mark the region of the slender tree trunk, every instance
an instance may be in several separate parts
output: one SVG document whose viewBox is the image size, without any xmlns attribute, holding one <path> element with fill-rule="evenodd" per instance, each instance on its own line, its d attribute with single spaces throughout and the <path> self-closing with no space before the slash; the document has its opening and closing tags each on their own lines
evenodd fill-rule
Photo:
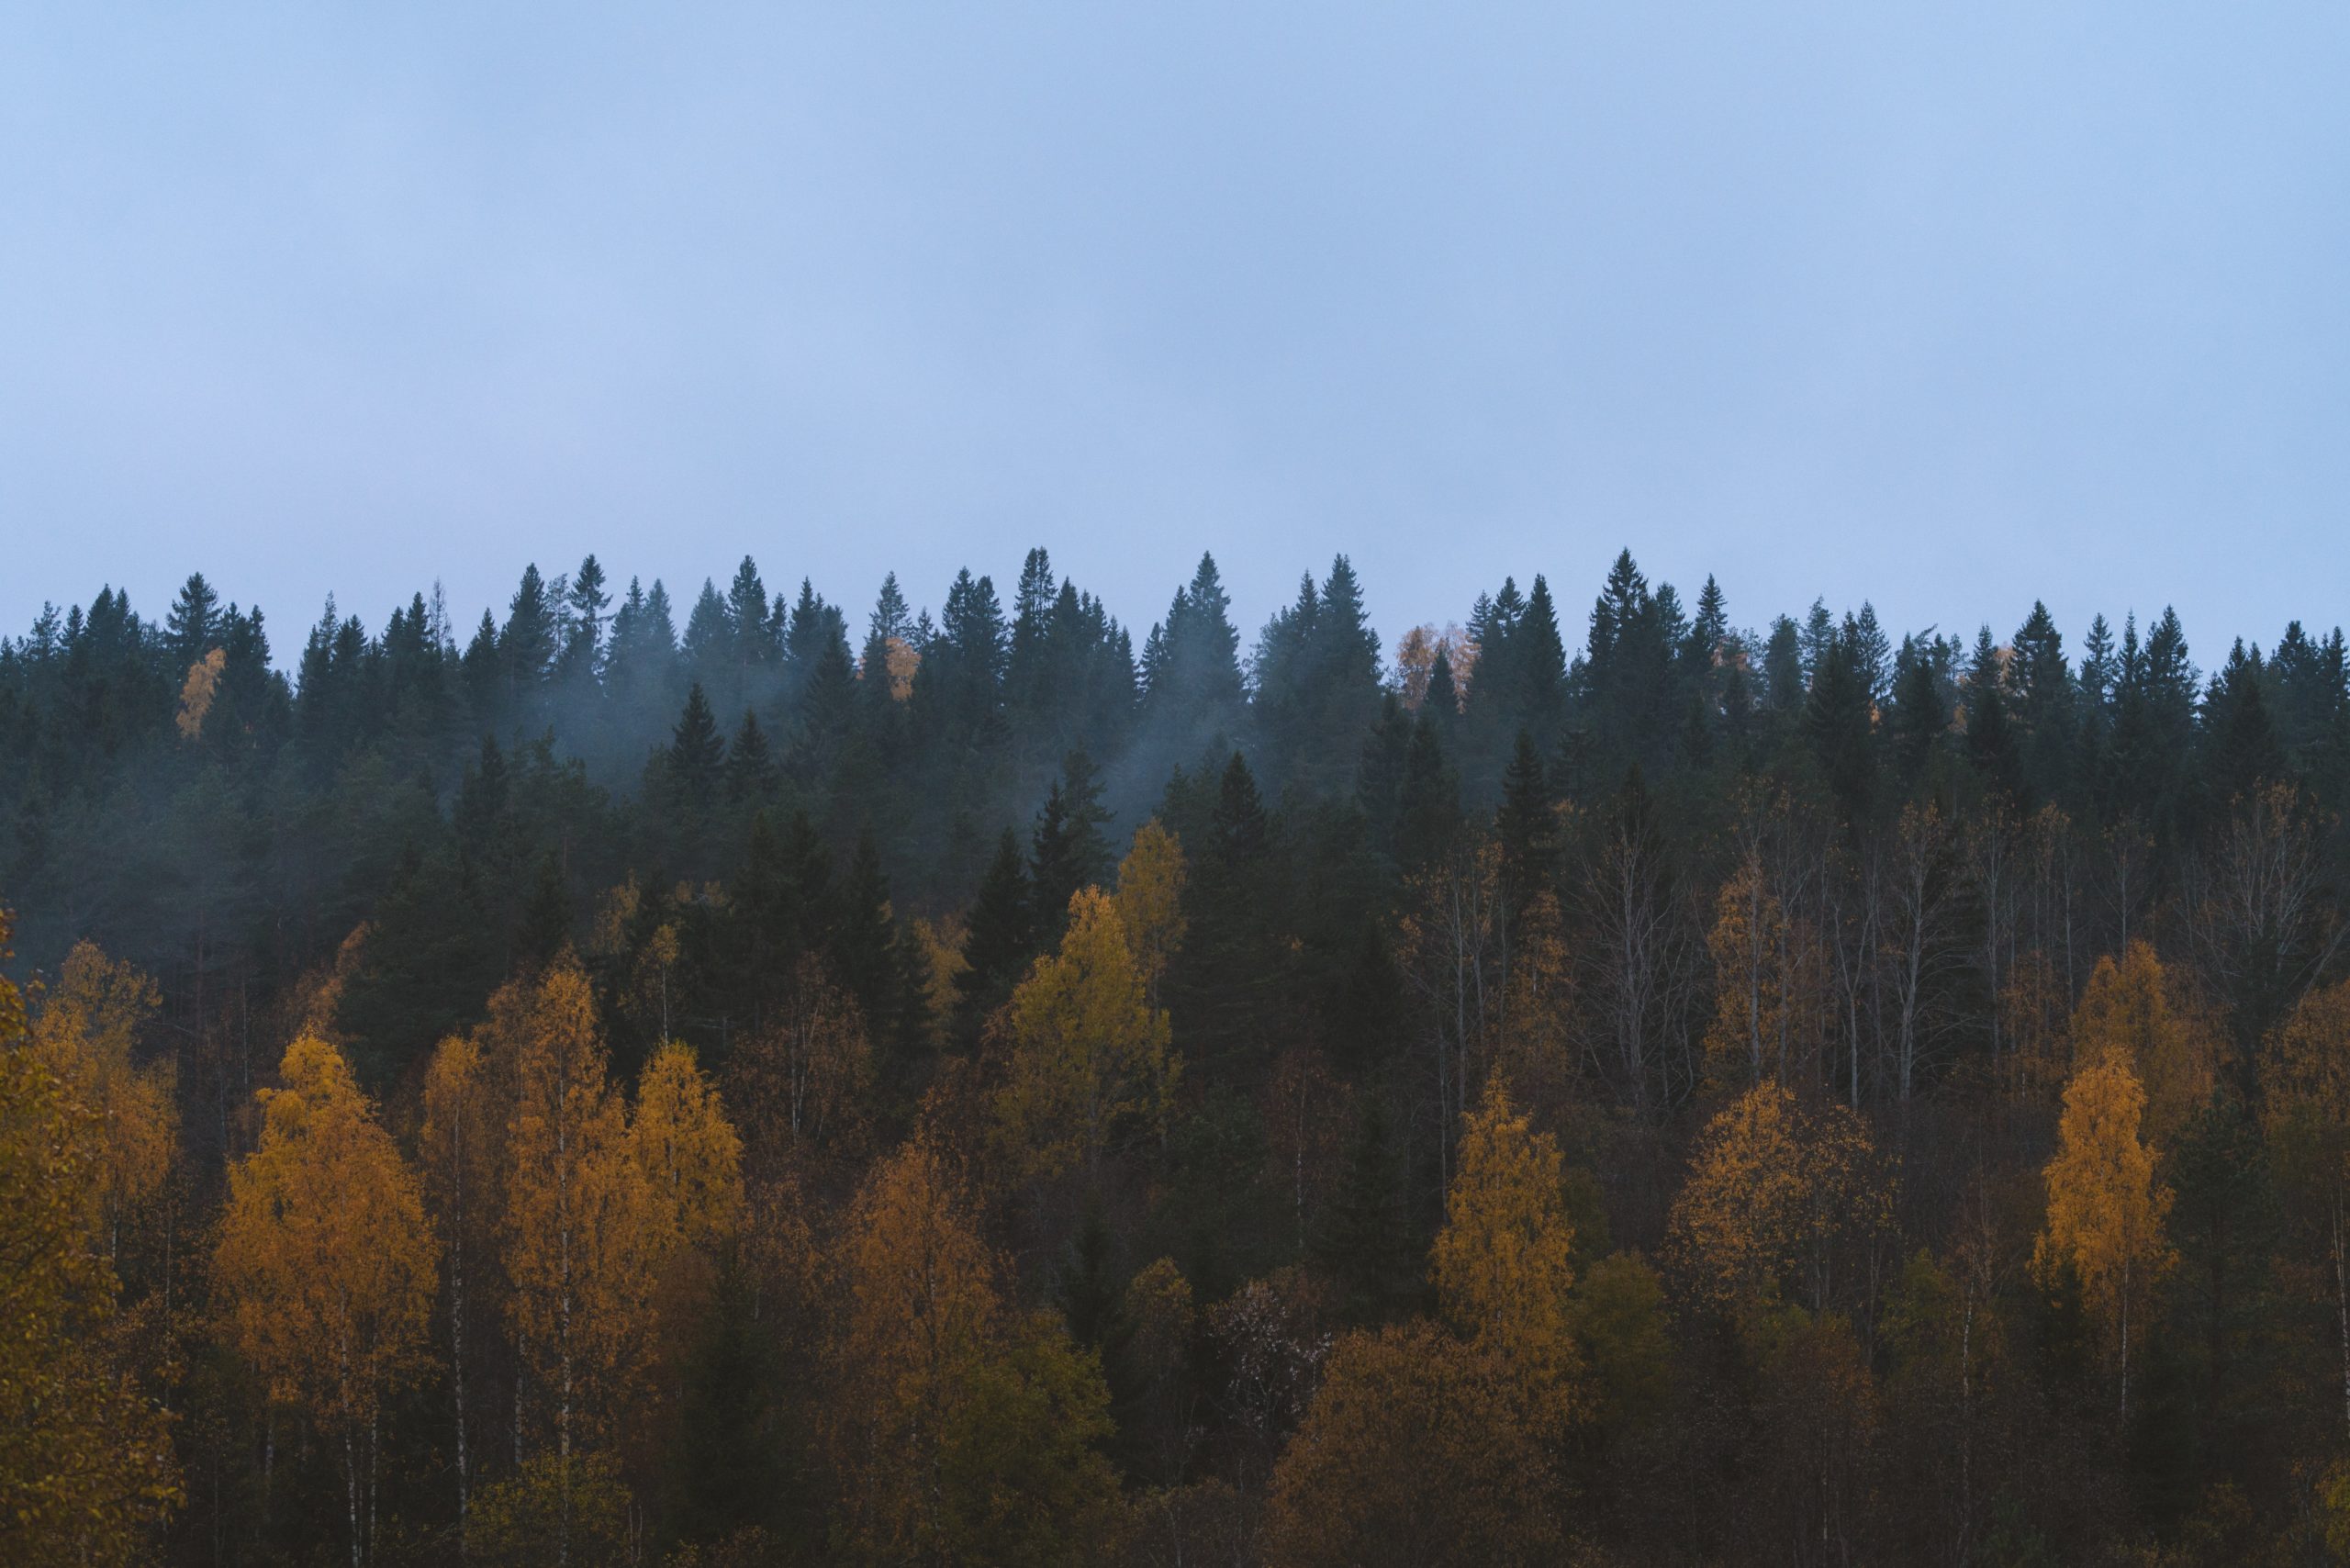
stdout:
<svg viewBox="0 0 2350 1568">
<path fill-rule="evenodd" d="M 2350 1427 L 2350 1259 L 2345 1259 L 2344 1194 L 2337 1186 L 2333 1218 L 2333 1254 L 2337 1284 L 2337 1306 L 2343 1358 L 2345 1427 Z"/>
</svg>

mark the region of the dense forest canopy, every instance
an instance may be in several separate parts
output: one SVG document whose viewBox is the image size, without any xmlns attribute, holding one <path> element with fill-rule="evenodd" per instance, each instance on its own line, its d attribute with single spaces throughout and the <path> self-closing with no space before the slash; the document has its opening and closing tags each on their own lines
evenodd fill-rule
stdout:
<svg viewBox="0 0 2350 1568">
<path fill-rule="evenodd" d="M 934 615 L 889 577 L 861 617 L 802 583 L 772 594 L 751 559 L 683 602 L 587 558 L 465 628 L 420 593 L 372 629 L 331 601 L 280 663 L 263 617 L 193 576 L 159 621 L 111 589 L 0 643 L 0 893 L 17 948 L 0 1007 L 0 1255 L 12 1260 L 0 1442 L 0 1554 L 188 1562 L 2324 1562 L 2350 1550 L 2350 666 L 2341 629 L 2237 641 L 2206 671 L 2172 612 L 2063 633 L 2041 606 L 2009 633 L 1891 632 L 1867 605 L 1741 625 L 1710 577 L 1690 604 L 1621 555 L 1579 622 L 1539 575 L 1382 644 L 1344 556 L 1245 640 L 1209 557 L 1140 636 L 1033 550 L 1010 588 L 960 571 Z"/>
</svg>

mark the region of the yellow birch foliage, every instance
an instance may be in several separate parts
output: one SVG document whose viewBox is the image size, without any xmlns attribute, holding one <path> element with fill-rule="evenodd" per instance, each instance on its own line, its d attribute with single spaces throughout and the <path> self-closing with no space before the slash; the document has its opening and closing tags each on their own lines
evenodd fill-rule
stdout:
<svg viewBox="0 0 2350 1568">
<path fill-rule="evenodd" d="M 1892 1192 L 1864 1124 L 1851 1110 L 1831 1102 L 1806 1107 L 1783 1083 L 1768 1082 L 1754 1087 L 1713 1118 L 1699 1141 L 1691 1173 L 1670 1213 L 1666 1256 L 1674 1272 L 1701 1305 L 1749 1321 L 1777 1299 L 1793 1299 L 1816 1313 L 1836 1301 L 1841 1282 L 1863 1271 L 1856 1250 L 1863 1250 L 1892 1228 Z"/>
<path fill-rule="evenodd" d="M 2209 1033 L 2172 1000 L 2165 970 L 2148 943 L 2132 940 L 2118 963 L 2109 956 L 2099 958 L 2072 1019 L 2074 1067 L 2098 1063 L 2114 1051 L 2121 1052 L 2144 1092 L 2146 1135 L 2158 1142 L 2167 1139 L 2209 1097 L 2212 1082 L 2214 1048 Z"/>
<path fill-rule="evenodd" d="M 423 1089 L 423 1118 L 419 1137 L 419 1157 L 425 1204 L 442 1244 L 449 1358 L 461 1519 L 469 1512 L 473 1479 L 468 1373 L 480 1348 L 476 1337 L 489 1302 L 497 1238 L 495 1218 L 504 1181 L 502 1159 L 506 1109 L 480 1043 L 475 1037 L 443 1038 L 428 1065 Z"/>
<path fill-rule="evenodd" d="M 151 1530 L 179 1496 L 166 1418 L 108 1365 L 105 1341 L 117 1288 L 111 1269 L 89 1246 L 87 1190 L 102 1165 L 100 1129 L 95 1116 L 76 1103 L 39 1053 L 23 1047 L 24 1013 L 18 991 L 0 974 L 0 1562 L 117 1565 L 144 1560 Z M 0 911 L 0 958 L 6 958 L 7 916 Z"/>
<path fill-rule="evenodd" d="M 685 1246 L 707 1252 L 733 1233 L 742 1208 L 741 1142 L 712 1085 L 700 1071 L 693 1048 L 673 1040 L 664 1045 L 646 1066 L 641 1080 L 632 1135 L 635 1159 L 651 1187 L 661 1222 Z"/>
<path fill-rule="evenodd" d="M 2176 1260 L 2163 1232 L 2174 1195 L 2156 1177 L 2154 1150 L 2140 1137 L 2146 1099 L 2125 1050 L 2117 1047 L 2080 1070 L 2065 1091 L 2057 1152 L 2044 1170 L 2049 1200 L 2045 1227 L 2036 1241 L 2031 1263 L 2036 1277 L 2052 1287 L 2066 1266 L 2076 1273 L 2085 1303 L 2117 1338 L 2125 1411 L 2131 1334 L 2154 1289 Z"/>
<path fill-rule="evenodd" d="M 1185 935 L 1186 924 L 1181 903 L 1188 874 L 1181 842 L 1155 817 L 1136 830 L 1129 852 L 1119 866 L 1115 902 L 1150 1005 L 1157 1006 L 1159 988 Z"/>
<path fill-rule="evenodd" d="M 1014 992 L 1010 1004 L 1013 1047 L 1008 1081 L 997 1098 L 997 1113 L 1003 1133 L 1033 1172 L 1050 1175 L 1081 1160 L 1089 1170 L 1097 1168 L 1118 1120 L 1132 1115 L 1158 1124 L 1168 1109 L 1179 1067 L 1169 1053 L 1169 1024 L 1166 1013 L 1149 1006 L 1118 907 L 1097 889 L 1087 888 L 1071 899 L 1069 927 L 1058 952 L 1040 960 Z"/>
<path fill-rule="evenodd" d="M 832 1450 L 845 1472 L 843 1495 L 850 1500 L 848 1532 L 858 1552 L 879 1560 L 907 1561 L 937 1540 L 942 1436 L 964 1375 L 980 1356 L 1004 1313 L 995 1284 L 996 1261 L 978 1234 L 958 1175 L 928 1135 L 921 1134 L 877 1167 L 855 1201 L 841 1259 L 846 1313 L 842 1355 L 843 1383 L 831 1417 Z"/>
<path fill-rule="evenodd" d="M 650 1212 L 648 1222 L 656 1242 L 664 1317 L 692 1316 L 707 1300 L 716 1275 L 719 1249 L 737 1235 L 744 1209 L 741 1143 L 713 1088 L 699 1070 L 692 1047 L 675 1041 L 664 1045 L 647 1064 L 641 1078 L 631 1136 L 633 1157 L 644 1181 Z M 664 1340 L 673 1344 L 679 1338 L 673 1323 Z"/>
<path fill-rule="evenodd" d="M 1454 1327 L 1505 1370 L 1515 1385 L 1527 1393 L 1542 1426 L 1561 1422 L 1571 1414 L 1572 1386 L 1578 1369 L 1571 1293 L 1576 1276 L 1571 1261 L 1574 1230 L 1565 1206 L 1561 1154 L 1550 1135 L 1530 1132 L 1528 1118 L 1512 1105 L 1500 1074 L 1494 1074 L 1477 1108 L 1465 1116 L 1457 1172 L 1449 1193 L 1447 1220 L 1433 1248 L 1433 1274 L 1443 1313 Z"/>
<path fill-rule="evenodd" d="M 504 1234 L 509 1315 L 535 1389 L 551 1408 L 560 1453 L 606 1432 L 646 1372 L 643 1346 L 651 1328 L 658 1238 L 655 1208 L 632 1150 L 623 1104 L 607 1082 L 608 1058 L 587 976 L 568 955 L 550 966 L 532 991 L 512 1043 L 515 1097 L 508 1128 L 509 1161 Z"/>
<path fill-rule="evenodd" d="M 213 1267 L 234 1344 L 266 1382 L 272 1399 L 297 1408 L 341 1448 L 355 1540 L 364 1476 L 375 1468 L 360 1444 L 372 1444 L 385 1400 L 422 1371 L 427 1318 L 436 1281 L 437 1246 L 425 1217 L 420 1186 L 334 1047 L 306 1034 L 289 1047 L 281 1068 L 284 1088 L 260 1091 L 264 1118 L 258 1148 L 232 1166 Z"/>
<path fill-rule="evenodd" d="M 1123 1515 L 1115 1473 L 1099 1450 L 1114 1430 L 1099 1367 L 1048 1316 L 1021 1317 L 1008 1311 L 997 1289 L 998 1262 L 979 1236 L 957 1170 L 924 1132 L 875 1169 L 854 1205 L 841 1260 L 846 1300 L 841 1383 L 827 1432 L 846 1500 L 841 1543 L 849 1561 L 985 1567 L 1111 1562 Z"/>
<path fill-rule="evenodd" d="M 153 981 L 128 964 L 111 960 L 86 940 L 72 949 L 33 1025 L 34 1045 L 70 1095 L 96 1115 L 99 1128 L 98 1180 L 85 1189 L 95 1224 L 111 1253 L 125 1222 L 161 1189 L 168 1175 L 176 1145 L 175 1072 L 167 1059 L 141 1069 L 131 1059 L 137 1036 L 158 1010 L 159 993 Z"/>
</svg>

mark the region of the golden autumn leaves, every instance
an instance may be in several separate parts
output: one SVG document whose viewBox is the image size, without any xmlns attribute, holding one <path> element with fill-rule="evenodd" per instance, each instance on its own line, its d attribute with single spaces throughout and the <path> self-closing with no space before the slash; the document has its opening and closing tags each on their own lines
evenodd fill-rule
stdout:
<svg viewBox="0 0 2350 1568">
<path fill-rule="evenodd" d="M 90 1014 L 70 1007 L 28 1042 L 22 997 L 0 974 L 0 1554 L 9 1562 L 127 1562 L 180 1493 L 165 1418 L 123 1366 L 110 1242 L 121 1202 L 140 1200 L 149 1192 L 147 1154 L 158 1129 L 140 1122 L 154 1103 Z M 73 979 L 111 993 L 115 972 L 91 949 L 76 951 Z M 0 958 L 7 956 L 8 917 L 0 912 Z M 89 1101 L 113 1090 L 114 1114 Z"/>
<path fill-rule="evenodd" d="M 213 1265 L 239 1350 L 265 1378 L 270 1396 L 330 1435 L 343 1455 L 352 1561 L 367 1555 L 374 1448 L 386 1400 L 422 1372 L 435 1290 L 445 1272 L 458 1421 L 458 1476 L 466 1482 L 465 1338 L 502 1327 L 512 1338 L 567 1502 L 574 1450 L 609 1439 L 652 1373 L 656 1325 L 691 1302 L 713 1249 L 732 1233 L 742 1207 L 740 1141 L 687 1047 L 665 1044 L 644 1069 L 632 1108 L 608 1081 L 608 1054 L 585 973 L 568 958 L 498 994 L 482 1028 L 442 1044 L 428 1069 L 417 1166 L 405 1159 L 333 1044 L 306 1033 L 285 1054 L 281 1088 L 263 1091 L 264 1123 L 256 1149 L 234 1164 Z M 502 1324 L 476 1320 L 484 1299 L 502 1304 Z"/>
</svg>

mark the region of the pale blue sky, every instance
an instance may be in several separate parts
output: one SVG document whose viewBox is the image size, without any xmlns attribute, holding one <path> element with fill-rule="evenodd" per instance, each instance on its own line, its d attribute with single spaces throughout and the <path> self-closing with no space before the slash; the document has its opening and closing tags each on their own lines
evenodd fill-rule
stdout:
<svg viewBox="0 0 2350 1568">
<path fill-rule="evenodd" d="M 807 574 L 861 617 L 885 566 L 931 605 L 961 563 L 1008 580 L 1034 542 L 1140 630 L 1205 546 L 1216 551 L 1249 634 L 1304 568 L 1352 553 L 1382 633 L 1463 615 L 1480 587 L 1549 572 L 1574 629 L 1618 546 L 1684 589 L 1718 572 L 1737 620 L 1870 597 L 1893 626 L 2011 626 L 2044 594 L 2075 647 L 2089 612 L 2177 602 L 2207 667 L 2231 636 L 2350 615 L 2350 6 L 1241 5 L 1180 6 L 308 6 L 7 7 L 0 35 L 0 627 L 116 582 L 154 613 L 190 568 L 271 610 L 283 658 L 330 588 L 369 621 L 437 576 L 467 622 L 534 558 L 552 572 L 592 547 L 614 571 L 691 585 L 753 552 L 774 584 Z"/>
</svg>

